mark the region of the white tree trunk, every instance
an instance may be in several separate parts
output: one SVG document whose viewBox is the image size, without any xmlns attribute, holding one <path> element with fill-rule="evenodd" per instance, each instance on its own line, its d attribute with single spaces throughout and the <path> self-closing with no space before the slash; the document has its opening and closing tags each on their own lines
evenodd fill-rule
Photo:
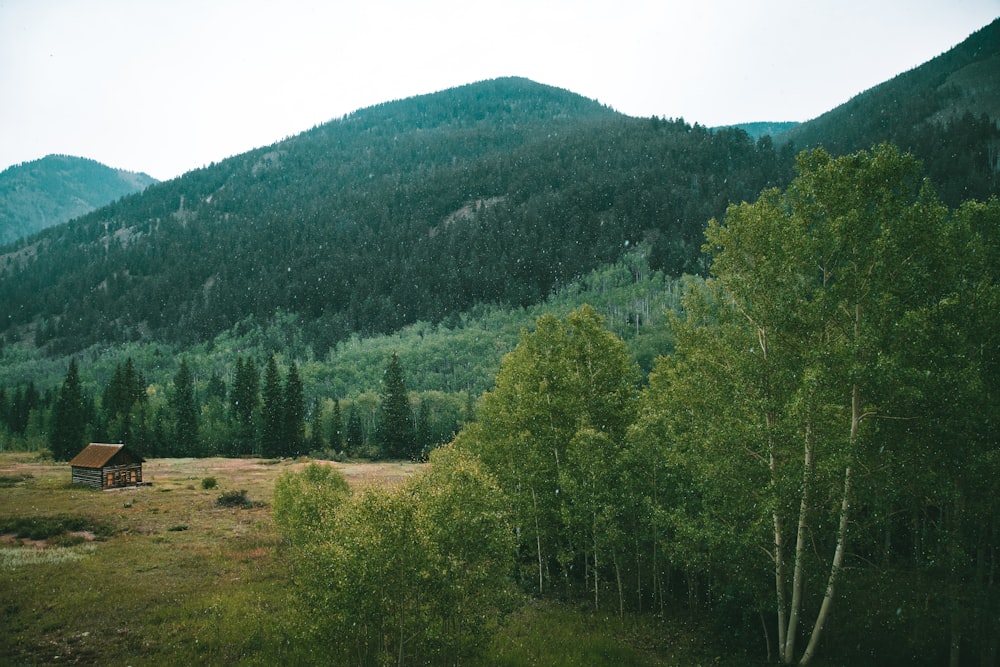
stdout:
<svg viewBox="0 0 1000 667">
<path fill-rule="evenodd" d="M 808 524 L 808 515 L 809 493 L 811 485 L 813 464 L 813 455 L 812 428 L 807 424 L 805 436 L 802 485 L 795 554 L 795 560 L 792 587 L 792 597 L 785 643 L 782 656 L 785 663 L 790 663 L 794 660 L 797 631 L 801 611 L 805 553 Z"/>
<path fill-rule="evenodd" d="M 812 631 L 809 642 L 801 660 L 800 664 L 805 665 L 809 663 L 816 653 L 823 628 L 828 617 L 835 593 L 835 584 L 841 571 L 846 545 L 846 537 L 850 504 L 851 478 L 851 466 L 846 466 L 844 476 L 844 487 L 840 518 L 837 535 L 836 548 L 826 589 L 819 613 Z"/>
</svg>

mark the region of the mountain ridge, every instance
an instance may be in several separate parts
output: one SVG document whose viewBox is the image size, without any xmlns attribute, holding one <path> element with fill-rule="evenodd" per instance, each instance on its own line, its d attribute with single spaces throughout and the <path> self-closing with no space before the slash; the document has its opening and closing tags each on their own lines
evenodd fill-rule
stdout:
<svg viewBox="0 0 1000 667">
<path fill-rule="evenodd" d="M 1000 167 L 1000 24 L 999 18 L 972 34 L 956 46 L 926 62 L 856 95 L 844 103 L 775 137 L 776 142 L 806 149 L 822 145 L 831 153 L 844 154 L 867 148 L 876 143 L 888 140 L 925 161 L 930 178 L 941 186 L 941 196 L 952 206 L 967 198 L 985 198 L 996 192 Z"/>
<path fill-rule="evenodd" d="M 418 320 L 436 321 L 481 302 L 523 305 L 538 302 L 559 285 L 619 257 L 630 244 L 649 242 L 651 263 L 672 273 L 698 270 L 703 221 L 723 213 L 728 201 L 748 198 L 786 178 L 787 164 L 737 130 L 714 132 L 678 121 L 630 118 L 582 96 L 519 78 L 502 78 L 363 109 L 290 138 L 193 171 L 34 237 L 0 257 L 0 288 L 13 306 L 6 331 L 66 350 L 100 340 L 121 341 L 152 336 L 190 342 L 203 340 L 249 316 L 268 318 L 278 310 L 302 313 L 321 350 L 352 332 L 383 333 Z M 492 202 L 456 224 L 444 225 L 449 216 L 478 201 Z"/>
<path fill-rule="evenodd" d="M 123 196 L 141 191 L 157 181 L 146 174 L 113 168 L 88 158 L 59 154 L 51 154 L 39 159 L 14 165 L 0 171 L 0 245 L 12 242 L 46 228 L 66 222 L 114 201 Z"/>
</svg>

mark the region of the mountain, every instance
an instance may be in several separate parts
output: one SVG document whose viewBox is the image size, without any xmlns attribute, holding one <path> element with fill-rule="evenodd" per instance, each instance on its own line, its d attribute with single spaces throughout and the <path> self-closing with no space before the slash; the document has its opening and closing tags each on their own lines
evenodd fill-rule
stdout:
<svg viewBox="0 0 1000 667">
<path fill-rule="evenodd" d="M 301 315 L 303 333 L 318 354 L 349 335 L 390 332 L 416 321 L 438 322 L 481 303 L 521 306 L 537 303 L 556 288 L 644 243 L 652 268 L 674 274 L 702 271 L 700 248 L 705 221 L 722 214 L 729 202 L 754 199 L 761 189 L 788 181 L 792 156 L 735 130 L 713 131 L 679 121 L 631 118 L 570 92 L 518 78 L 504 78 L 366 108 L 286 140 L 189 173 L 0 250 L 0 294 L 9 309 L 1 331 L 7 340 L 31 340 L 55 353 L 128 340 L 156 340 L 184 345 L 206 340 L 243 321 L 266 321 L 281 312 Z"/>
<path fill-rule="evenodd" d="M 89 159 L 62 155 L 49 155 L 41 159 L 9 167 L 0 173 L 0 244 L 8 243 L 48 227 L 59 224 L 92 211 L 123 196 L 143 190 L 157 180 L 145 174 L 114 169 Z"/>
<path fill-rule="evenodd" d="M 845 154 L 887 141 L 921 158 L 932 181 L 936 184 L 943 199 L 952 206 L 968 198 L 986 199 L 1000 190 L 1000 18 L 970 36 L 959 45 L 924 64 L 864 92 L 821 116 L 778 135 L 774 140 L 801 149 L 822 145 L 833 154 Z"/>
</svg>

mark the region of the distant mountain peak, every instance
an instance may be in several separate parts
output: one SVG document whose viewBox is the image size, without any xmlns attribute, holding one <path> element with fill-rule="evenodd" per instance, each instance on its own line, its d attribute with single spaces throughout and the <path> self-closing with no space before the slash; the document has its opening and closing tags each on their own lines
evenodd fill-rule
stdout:
<svg viewBox="0 0 1000 667">
<path fill-rule="evenodd" d="M 91 159 L 60 154 L 50 154 L 40 159 L 11 166 L 0 173 L 0 245 L 12 242 L 41 230 L 67 221 L 85 214 L 129 194 L 141 191 L 157 180 L 146 174 L 131 172 L 110 167 Z"/>
</svg>

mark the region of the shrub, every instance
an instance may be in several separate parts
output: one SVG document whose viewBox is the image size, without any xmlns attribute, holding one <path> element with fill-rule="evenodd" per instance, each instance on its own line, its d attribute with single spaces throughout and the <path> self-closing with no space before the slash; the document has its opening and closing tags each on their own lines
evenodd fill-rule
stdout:
<svg viewBox="0 0 1000 667">
<path fill-rule="evenodd" d="M 294 544 L 302 544 L 316 539 L 346 498 L 350 495 L 350 489 L 343 475 L 332 466 L 312 463 L 299 472 L 285 472 L 276 481 L 273 496 L 273 515 L 275 523 L 285 538 Z"/>
<path fill-rule="evenodd" d="M 201 488 L 207 490 L 215 489 L 218 485 L 217 481 L 215 477 L 204 477 L 201 482 Z"/>
<path fill-rule="evenodd" d="M 216 504 L 223 507 L 232 507 L 249 508 L 255 505 L 247 496 L 246 490 L 232 491 L 223 492 L 217 499 Z"/>
</svg>

